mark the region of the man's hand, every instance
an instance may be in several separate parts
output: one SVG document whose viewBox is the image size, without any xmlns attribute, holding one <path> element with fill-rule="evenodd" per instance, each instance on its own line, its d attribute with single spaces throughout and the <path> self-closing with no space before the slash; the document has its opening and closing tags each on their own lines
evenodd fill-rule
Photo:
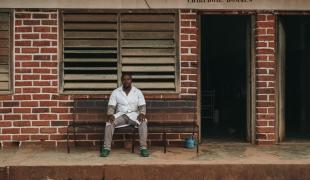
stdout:
<svg viewBox="0 0 310 180">
<path fill-rule="evenodd" d="M 145 119 L 146 119 L 144 114 L 140 113 L 138 117 L 138 120 L 141 122 L 145 121 Z"/>
<path fill-rule="evenodd" d="M 107 118 L 108 122 L 113 123 L 115 119 L 116 118 L 112 115 L 108 115 Z"/>
</svg>

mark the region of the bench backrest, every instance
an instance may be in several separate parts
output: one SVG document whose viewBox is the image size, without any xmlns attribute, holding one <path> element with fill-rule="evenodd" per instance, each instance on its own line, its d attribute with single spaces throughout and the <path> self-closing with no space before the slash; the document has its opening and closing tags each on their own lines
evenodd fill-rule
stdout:
<svg viewBox="0 0 310 180">
<path fill-rule="evenodd" d="M 73 122 L 79 124 L 104 124 L 106 121 L 106 115 L 107 105 L 108 101 L 104 99 L 91 99 L 87 98 L 89 99 L 74 99 L 74 105 L 73 109 L 74 117 Z"/>
<path fill-rule="evenodd" d="M 150 124 L 164 124 L 168 125 L 179 124 L 191 124 L 196 123 L 195 103 L 194 101 L 172 100 L 165 101 L 161 100 L 147 100 L 147 117 Z M 74 123 L 105 123 L 106 119 L 106 115 L 107 109 L 108 99 L 99 99 L 90 98 L 86 99 L 74 99 L 74 106 L 73 110 L 74 114 Z"/>
<path fill-rule="evenodd" d="M 148 100 L 147 103 L 147 118 L 149 119 L 151 124 L 159 124 L 161 123 L 166 125 L 181 124 L 185 124 L 183 125 L 197 123 L 196 110 L 196 102 L 192 100 Z"/>
</svg>

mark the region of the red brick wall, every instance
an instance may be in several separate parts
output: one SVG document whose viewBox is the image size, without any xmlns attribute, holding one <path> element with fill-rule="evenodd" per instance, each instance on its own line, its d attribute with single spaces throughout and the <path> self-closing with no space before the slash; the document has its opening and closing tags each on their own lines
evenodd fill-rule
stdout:
<svg viewBox="0 0 310 180">
<path fill-rule="evenodd" d="M 0 95 L 0 138 L 1 146 L 7 146 L 13 144 L 41 143 L 58 146 L 65 143 L 66 135 L 66 127 L 72 119 L 72 103 L 75 97 L 84 98 L 95 97 L 107 99 L 110 94 L 94 95 L 60 95 L 58 89 L 59 81 L 58 30 L 58 12 L 55 10 L 16 10 L 13 15 L 14 17 L 14 55 L 12 60 L 15 66 L 13 67 L 14 77 L 14 92 L 9 95 Z M 146 100 L 183 100 L 195 101 L 197 92 L 197 40 L 196 13 L 191 11 L 182 11 L 180 22 L 182 24 L 180 28 L 181 36 L 180 51 L 181 93 L 177 94 L 145 94 Z M 83 133 L 78 136 L 79 143 L 89 142 L 99 139 L 99 133 L 89 134 Z M 179 117 L 193 117 L 193 113 L 188 113 L 180 111 L 180 113 L 168 116 L 169 119 L 175 119 Z M 168 138 L 181 141 L 184 135 L 176 134 L 169 134 Z M 149 135 L 152 140 L 161 139 L 160 135 Z M 121 140 L 126 136 L 115 136 L 115 139 Z"/>
<path fill-rule="evenodd" d="M 256 61 L 256 94 L 257 92 L 256 101 L 256 138 L 258 144 L 275 144 L 275 124 L 276 114 L 275 116 L 276 108 L 275 98 L 276 82 L 276 71 L 275 48 L 275 27 L 276 29 L 275 20 L 275 15 L 271 14 L 258 14 L 256 20 Z"/>
<path fill-rule="evenodd" d="M 16 66 L 13 67 L 14 77 L 14 92 L 9 95 L 0 95 L 0 141 L 2 146 L 10 145 L 13 142 L 21 142 L 25 143 L 30 142 L 45 143 L 53 145 L 61 145 L 65 143 L 65 137 L 66 127 L 72 119 L 72 103 L 75 97 L 96 97 L 106 99 L 110 96 L 108 94 L 96 95 L 60 95 L 58 89 L 59 82 L 58 29 L 58 14 L 56 10 L 47 10 L 43 11 L 31 10 L 16 10 L 14 13 L 14 48 L 15 54 L 12 60 Z M 257 88 L 256 105 L 256 122 L 257 126 L 256 130 L 257 140 L 257 144 L 273 144 L 275 140 L 275 69 L 276 65 L 275 58 L 275 22 L 274 15 L 270 14 L 257 14 L 256 41 L 256 84 Z M 145 94 L 147 100 L 183 100 L 196 101 L 197 94 L 198 78 L 198 38 L 197 15 L 196 11 L 190 10 L 181 10 L 180 17 L 180 94 Z M 99 134 L 79 134 L 80 143 L 98 140 Z M 175 134 L 171 134 L 167 136 L 172 140 L 182 141 L 185 135 Z M 178 117 L 184 117 L 184 111 L 180 113 L 167 118 L 175 119 Z M 154 134 L 149 137 L 154 140 L 161 138 L 159 134 Z M 115 139 L 123 140 L 125 136 L 116 136 Z M 189 117 L 193 117 L 193 113 L 186 115 Z"/>
</svg>

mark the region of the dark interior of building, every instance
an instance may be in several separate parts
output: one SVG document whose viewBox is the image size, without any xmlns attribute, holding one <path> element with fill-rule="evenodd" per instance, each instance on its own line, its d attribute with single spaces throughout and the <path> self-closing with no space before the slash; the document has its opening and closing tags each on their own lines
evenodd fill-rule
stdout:
<svg viewBox="0 0 310 180">
<path fill-rule="evenodd" d="M 310 16 L 283 16 L 279 19 L 283 24 L 284 29 L 285 45 L 285 67 L 285 122 L 285 134 L 286 138 L 310 138 Z"/>
<path fill-rule="evenodd" d="M 220 15 L 203 15 L 201 21 L 201 89 L 202 94 L 201 115 L 202 137 L 207 138 L 223 140 L 246 140 L 246 120 L 247 78 L 247 51 L 250 50 L 247 37 L 247 29 L 249 20 L 247 16 L 235 15 L 236 16 Z"/>
</svg>

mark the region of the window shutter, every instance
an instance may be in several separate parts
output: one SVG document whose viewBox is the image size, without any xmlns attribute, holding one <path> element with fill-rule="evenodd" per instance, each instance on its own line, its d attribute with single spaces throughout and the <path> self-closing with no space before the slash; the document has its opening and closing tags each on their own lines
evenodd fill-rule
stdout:
<svg viewBox="0 0 310 180">
<path fill-rule="evenodd" d="M 63 46 L 63 90 L 66 92 L 76 92 L 81 91 L 85 92 L 104 91 L 111 90 L 117 87 L 118 73 L 118 56 L 117 58 L 118 50 L 118 22 L 118 17 L 116 13 L 106 13 L 90 12 L 86 11 L 81 13 L 77 12 L 63 13 L 63 39 L 64 37 Z"/>
<path fill-rule="evenodd" d="M 143 90 L 150 91 L 176 91 L 176 79 L 177 75 L 176 70 L 177 46 L 176 39 L 177 30 L 176 25 L 177 13 L 159 13 L 125 13 L 121 14 L 120 30 L 121 36 L 120 49 L 122 72 L 128 72 L 133 73 L 134 85 Z"/>
<path fill-rule="evenodd" d="M 10 42 L 11 41 L 10 36 L 10 14 L 7 12 L 0 12 L 0 93 L 3 92 L 8 92 L 11 90 L 10 79 L 10 59 L 11 55 Z"/>
</svg>

